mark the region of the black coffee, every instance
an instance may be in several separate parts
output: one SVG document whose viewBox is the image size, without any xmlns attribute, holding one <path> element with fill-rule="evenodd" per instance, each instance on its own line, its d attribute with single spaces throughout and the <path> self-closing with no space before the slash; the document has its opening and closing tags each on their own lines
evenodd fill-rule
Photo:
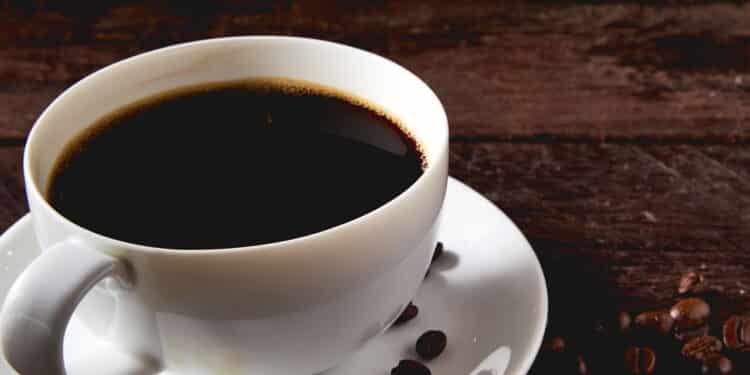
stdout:
<svg viewBox="0 0 750 375">
<path fill-rule="evenodd" d="M 408 188 L 423 172 L 423 157 L 416 142 L 393 121 L 355 100 L 334 91 L 310 85 L 277 80 L 223 83 L 175 90 L 136 103 L 105 117 L 71 143 L 56 165 L 48 190 L 48 200 L 57 211 L 79 225 L 112 238 L 145 245 L 183 249 L 202 249 L 236 247 L 285 240 L 317 232 L 344 223 L 376 209 Z"/>
</svg>

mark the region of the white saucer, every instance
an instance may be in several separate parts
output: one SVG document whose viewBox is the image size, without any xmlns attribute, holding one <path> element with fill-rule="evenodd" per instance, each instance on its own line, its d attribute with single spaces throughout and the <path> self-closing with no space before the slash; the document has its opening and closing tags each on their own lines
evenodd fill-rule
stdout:
<svg viewBox="0 0 750 375">
<path fill-rule="evenodd" d="M 416 358 L 413 347 L 420 334 L 430 328 L 446 331 L 449 346 L 441 356 L 427 363 L 434 375 L 521 375 L 527 372 L 540 346 L 547 318 L 548 302 L 544 277 L 539 263 L 530 245 L 515 225 L 492 203 L 459 181 L 451 178 L 444 209 L 442 229 L 439 238 L 445 244 L 446 252 L 433 266 L 414 302 L 419 308 L 419 316 L 402 326 L 393 327 L 370 343 L 339 367 L 328 371 L 323 375 L 386 374 L 402 358 Z M 0 238 L 0 300 L 4 299 L 10 284 L 40 251 L 31 227 L 31 218 L 27 215 L 14 224 Z M 97 340 L 74 316 L 66 333 L 65 358 L 72 375 L 76 375 L 72 361 L 86 356 Z M 4 359 L 0 357 L 0 374 L 14 374 Z M 160 375 L 180 375 L 166 372 Z"/>
</svg>

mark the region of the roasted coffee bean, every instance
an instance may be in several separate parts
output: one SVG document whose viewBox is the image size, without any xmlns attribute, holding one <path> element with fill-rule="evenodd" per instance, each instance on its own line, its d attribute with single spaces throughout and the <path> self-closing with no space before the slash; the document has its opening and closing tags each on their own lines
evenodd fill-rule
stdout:
<svg viewBox="0 0 750 375">
<path fill-rule="evenodd" d="M 740 316 L 736 315 L 731 317 L 723 324 L 722 331 L 724 344 L 725 344 L 727 348 L 734 350 L 745 351 L 750 351 L 750 316 Z"/>
<path fill-rule="evenodd" d="M 556 353 L 560 353 L 566 350 L 566 342 L 564 338 L 559 336 L 556 336 L 549 338 L 544 342 L 543 347 L 546 351 L 548 351 Z"/>
<path fill-rule="evenodd" d="M 709 334 L 710 328 L 707 324 L 698 328 L 693 329 L 689 330 L 675 331 L 674 334 L 676 340 L 684 342 L 697 337 L 706 336 Z"/>
<path fill-rule="evenodd" d="M 730 374 L 733 369 L 733 365 L 730 359 L 718 353 L 715 353 L 704 358 L 701 368 L 702 374 L 711 375 L 723 375 Z"/>
<path fill-rule="evenodd" d="M 433 255 L 432 260 L 432 262 L 436 261 L 437 259 L 441 257 L 444 251 L 444 246 L 442 242 L 437 242 Z"/>
<path fill-rule="evenodd" d="M 650 348 L 632 346 L 626 349 L 624 356 L 625 369 L 631 374 L 637 375 L 642 374 L 653 374 L 656 366 L 656 357 L 655 352 Z"/>
<path fill-rule="evenodd" d="M 391 370 L 391 375 L 431 375 L 431 371 L 424 365 L 418 361 L 406 359 L 407 360 L 401 360 L 398 365 Z"/>
<path fill-rule="evenodd" d="M 672 329 L 674 322 L 674 320 L 668 311 L 664 310 L 659 310 L 657 311 L 651 311 L 642 313 L 636 316 L 635 321 L 636 325 L 642 328 L 660 333 L 661 334 L 668 334 Z"/>
<path fill-rule="evenodd" d="M 701 360 L 711 354 L 721 352 L 723 346 L 721 340 L 713 336 L 704 336 L 700 337 L 695 337 L 684 344 L 681 351 L 682 355 L 693 360 Z"/>
<path fill-rule="evenodd" d="M 416 351 L 420 357 L 426 360 L 430 360 L 440 355 L 447 345 L 447 336 L 442 331 L 430 330 L 421 335 L 417 341 L 416 346 Z"/>
<path fill-rule="evenodd" d="M 417 316 L 419 311 L 418 307 L 411 302 L 410 302 L 398 318 L 394 321 L 393 325 L 400 325 L 411 320 Z"/>
<path fill-rule="evenodd" d="M 670 314 L 674 321 L 675 329 L 679 331 L 694 329 L 699 327 L 705 324 L 709 317 L 711 312 L 710 306 L 703 300 L 699 298 L 691 297 L 682 300 L 676 303 L 670 310 Z"/>
<path fill-rule="evenodd" d="M 678 294 L 685 294 L 689 292 L 698 292 L 702 290 L 705 284 L 705 279 L 703 274 L 701 273 L 691 271 L 683 275 L 680 280 L 678 287 Z"/>
<path fill-rule="evenodd" d="M 630 314 L 626 312 L 620 312 L 617 317 L 617 325 L 620 333 L 628 333 L 630 330 L 632 323 L 632 319 Z"/>
<path fill-rule="evenodd" d="M 588 368 L 587 364 L 582 356 L 581 357 L 580 355 L 576 357 L 577 373 L 579 375 L 587 375 L 588 373 Z"/>
</svg>

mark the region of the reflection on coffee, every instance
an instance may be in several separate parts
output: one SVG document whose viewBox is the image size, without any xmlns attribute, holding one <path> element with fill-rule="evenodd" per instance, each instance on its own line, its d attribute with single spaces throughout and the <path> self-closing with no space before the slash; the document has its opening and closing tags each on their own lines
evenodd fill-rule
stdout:
<svg viewBox="0 0 750 375">
<path fill-rule="evenodd" d="M 267 243 L 304 236 L 347 222 L 371 211 L 391 200 L 412 185 L 422 173 L 425 159 L 417 142 L 395 121 L 362 101 L 334 90 L 296 81 L 266 79 L 260 80 L 227 82 L 183 88 L 160 94 L 120 109 L 100 120 L 69 144 L 57 163 L 47 190 L 47 198 L 54 208 L 74 222 L 90 230 L 119 240 L 159 247 L 183 249 L 227 248 Z"/>
</svg>

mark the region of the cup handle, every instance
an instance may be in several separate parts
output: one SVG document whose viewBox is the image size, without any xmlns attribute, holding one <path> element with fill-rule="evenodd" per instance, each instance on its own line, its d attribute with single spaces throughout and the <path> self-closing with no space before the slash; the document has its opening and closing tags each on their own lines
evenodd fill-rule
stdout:
<svg viewBox="0 0 750 375">
<path fill-rule="evenodd" d="M 126 264 L 111 256 L 91 249 L 77 239 L 67 239 L 47 249 L 28 266 L 14 283 L 8 293 L 0 317 L 0 344 L 5 357 L 12 367 L 22 375 L 64 375 L 63 350 L 63 339 L 66 328 L 75 308 L 88 291 L 104 278 L 111 276 L 116 278 L 123 286 L 128 287 L 131 279 Z"/>
</svg>

